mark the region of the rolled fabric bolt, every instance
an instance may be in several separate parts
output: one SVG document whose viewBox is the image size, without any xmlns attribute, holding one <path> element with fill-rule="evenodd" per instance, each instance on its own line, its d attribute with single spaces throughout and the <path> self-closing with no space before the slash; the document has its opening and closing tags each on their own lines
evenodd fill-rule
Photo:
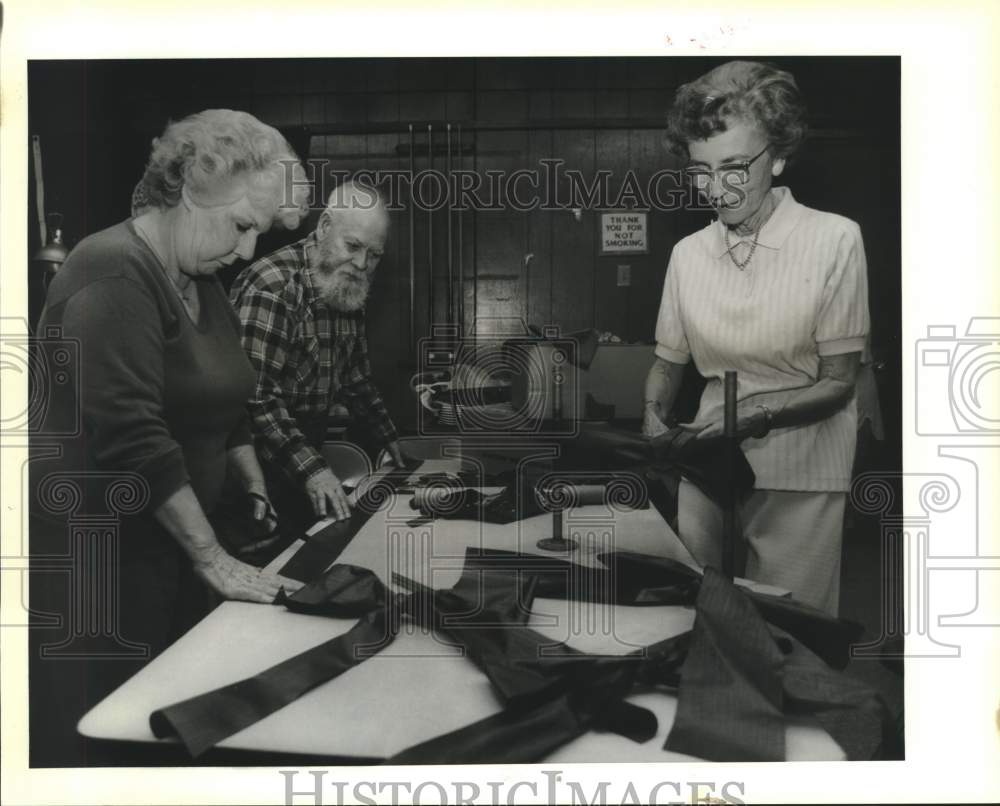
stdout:
<svg viewBox="0 0 1000 806">
<path fill-rule="evenodd" d="M 455 494 L 465 489 L 464 485 L 457 484 L 454 486 L 437 485 L 414 488 L 413 497 L 410 503 L 411 510 L 432 510 L 436 507 L 446 502 Z"/>
<path fill-rule="evenodd" d="M 556 508 L 565 509 L 578 506 L 599 505 L 605 503 L 606 485 L 600 484 L 575 484 L 565 481 L 560 481 L 544 488 L 540 491 L 542 499 L 547 502 L 546 509 L 552 510 Z"/>
<path fill-rule="evenodd" d="M 592 505 L 599 505 L 604 503 L 606 491 L 606 485 L 591 485 L 571 485 L 574 492 L 574 499 L 579 506 Z"/>
</svg>

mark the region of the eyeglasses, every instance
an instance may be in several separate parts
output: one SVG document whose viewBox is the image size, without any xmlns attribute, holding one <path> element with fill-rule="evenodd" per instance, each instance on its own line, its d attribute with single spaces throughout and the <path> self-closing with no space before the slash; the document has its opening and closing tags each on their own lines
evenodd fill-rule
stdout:
<svg viewBox="0 0 1000 806">
<path fill-rule="evenodd" d="M 707 191 L 717 178 L 723 178 L 725 184 L 729 186 L 744 185 L 749 181 L 751 165 L 757 160 L 768 150 L 770 143 L 755 156 L 744 162 L 736 162 L 722 165 L 716 171 L 696 166 L 689 166 L 685 168 L 685 174 L 697 189 Z"/>
</svg>

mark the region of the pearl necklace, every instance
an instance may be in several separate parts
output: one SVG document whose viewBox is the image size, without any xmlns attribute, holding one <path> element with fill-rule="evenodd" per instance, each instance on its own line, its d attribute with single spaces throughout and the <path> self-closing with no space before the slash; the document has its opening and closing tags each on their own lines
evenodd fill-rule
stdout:
<svg viewBox="0 0 1000 806">
<path fill-rule="evenodd" d="M 754 233 L 754 237 L 749 252 L 746 257 L 742 262 L 738 261 L 733 253 L 733 245 L 730 244 L 729 231 L 727 226 L 724 231 L 724 237 L 730 259 L 739 270 L 744 270 L 752 258 L 758 244 L 758 240 L 760 229 L 758 228 Z"/>
<path fill-rule="evenodd" d="M 729 230 L 730 228 L 724 225 L 724 239 L 730 259 L 739 270 L 744 270 L 751 260 L 756 250 L 758 243 L 759 235 L 764 225 L 770 217 L 774 210 L 774 206 L 762 219 L 754 230 L 754 235 L 749 252 L 746 257 L 742 262 L 737 260 L 733 253 L 734 245 L 730 244 Z M 742 225 L 736 225 L 735 229 L 738 231 Z"/>
</svg>

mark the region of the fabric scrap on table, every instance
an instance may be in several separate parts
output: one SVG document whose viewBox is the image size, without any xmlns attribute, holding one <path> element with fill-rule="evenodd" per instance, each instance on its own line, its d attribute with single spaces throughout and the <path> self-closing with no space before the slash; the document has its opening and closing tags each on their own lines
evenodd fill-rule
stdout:
<svg viewBox="0 0 1000 806">
<path fill-rule="evenodd" d="M 648 477 L 667 479 L 686 478 L 713 500 L 723 503 L 732 495 L 739 497 L 746 495 L 753 489 L 756 479 L 753 470 L 738 444 L 722 438 L 697 439 L 693 431 L 677 426 L 656 437 L 650 439 L 639 433 L 611 428 L 584 429 L 570 448 L 572 452 L 611 467 L 628 468 L 642 467 Z"/>
<path fill-rule="evenodd" d="M 682 668 L 675 721 L 664 748 L 668 750 L 714 761 L 779 761 L 785 758 L 784 724 L 781 676 L 784 656 L 752 604 L 712 568 L 707 568 L 699 590 L 693 634 L 687 657 Z"/>
<path fill-rule="evenodd" d="M 534 596 L 556 599 L 581 599 L 602 603 L 632 606 L 694 606 L 702 578 L 702 573 L 673 559 L 627 551 L 604 552 L 597 555 L 602 567 L 585 566 L 561 558 L 489 549 L 467 551 L 465 561 L 467 567 L 517 568 L 535 578 Z M 850 647 L 861 639 L 863 626 L 853 621 L 838 618 L 785 596 L 773 596 L 744 589 L 743 592 L 769 622 L 789 632 L 832 667 L 842 670 L 850 659 Z"/>
<path fill-rule="evenodd" d="M 534 493 L 534 483 L 541 473 L 529 466 L 520 468 L 516 471 L 505 471 L 486 479 L 483 486 L 500 487 L 498 492 L 484 493 L 477 489 L 455 486 L 450 483 L 440 481 L 427 488 L 426 494 L 415 496 L 410 506 L 417 509 L 422 519 L 448 519 L 471 520 L 499 524 L 507 524 L 542 513 L 542 509 Z"/>
<path fill-rule="evenodd" d="M 861 639 L 864 626 L 851 620 L 839 618 L 787 596 L 776 596 L 741 588 L 742 593 L 753 603 L 766 621 L 787 631 L 836 670 L 845 668 L 850 658 L 850 647 Z M 616 603 L 633 605 L 650 604 L 694 604 L 702 574 L 683 564 L 670 559 L 626 551 L 600 553 L 597 558 L 610 569 L 622 594 Z M 680 601 L 673 601 L 683 587 L 684 580 L 689 580 L 688 597 Z"/>
<path fill-rule="evenodd" d="M 370 657 L 365 648 L 375 651 L 393 640 L 397 627 L 387 616 L 388 611 L 383 608 L 368 612 L 346 633 L 286 660 L 254 676 L 155 711 L 150 715 L 150 727 L 157 739 L 173 735 L 179 737 L 194 758 L 218 743 L 286 706 L 319 685 L 336 677 Z"/>
<path fill-rule="evenodd" d="M 332 522 L 313 535 L 301 535 L 304 545 L 287 561 L 277 574 L 302 582 L 308 582 L 324 572 L 338 558 L 380 505 L 412 475 L 413 467 L 390 471 L 375 479 L 365 488 L 352 509 L 350 518 Z"/>
<path fill-rule="evenodd" d="M 500 713 L 413 746 L 387 759 L 388 764 L 481 763 L 537 763 L 555 749 L 590 730 L 609 731 L 639 743 L 653 739 L 659 727 L 654 713 L 623 699 L 637 687 L 677 686 L 679 669 L 685 656 L 688 637 L 686 633 L 623 656 L 594 656 L 585 654 L 513 622 L 506 629 L 491 632 L 466 625 L 448 627 L 442 631 L 465 648 L 469 657 L 485 674 L 506 706 Z M 445 595 L 454 591 L 425 592 L 434 597 L 434 611 L 439 618 L 459 603 Z"/>
<path fill-rule="evenodd" d="M 889 708 L 878 692 L 861 682 L 832 669 L 791 634 L 768 623 L 748 597 L 712 568 L 707 568 L 699 593 L 690 651 L 682 669 L 677 714 L 664 748 L 714 761 L 784 760 L 784 715 L 812 716 L 839 744 L 849 760 L 871 760 L 893 735 L 893 725 Z"/>
<path fill-rule="evenodd" d="M 249 678 L 153 712 L 150 722 L 156 736 L 177 735 L 195 756 L 361 662 L 394 640 L 400 618 L 407 618 L 455 642 L 488 679 L 505 706 L 501 713 L 405 750 L 391 759 L 395 763 L 532 763 L 587 730 L 606 730 L 643 743 L 657 734 L 654 714 L 625 700 L 631 693 L 652 689 L 678 692 L 677 717 L 666 748 L 713 760 L 783 760 L 785 716 L 812 714 L 852 758 L 867 758 L 879 748 L 885 730 L 893 728 L 885 706 L 870 688 L 833 670 L 801 642 L 801 636 L 826 617 L 800 605 L 794 620 L 779 610 L 793 629 L 767 624 L 760 596 L 740 591 L 711 568 L 702 575 L 673 561 L 625 552 L 600 555 L 604 568 L 590 568 L 554 558 L 468 549 L 461 578 L 452 588 L 435 590 L 398 575 L 394 581 L 409 593 L 392 592 L 368 569 L 339 564 L 293 594 L 280 596 L 282 605 L 299 612 L 342 618 L 361 616 L 351 631 Z M 635 605 L 696 603 L 697 613 L 693 630 L 621 656 L 588 655 L 530 629 L 526 624 L 535 597 L 572 598 L 581 595 L 572 575 L 600 575 L 607 584 L 586 587 L 597 600 Z M 844 636 L 827 630 L 826 641 Z"/>
<path fill-rule="evenodd" d="M 888 705 L 882 696 L 864 683 L 832 670 L 819 658 L 792 636 L 770 624 L 771 631 L 778 639 L 786 654 L 783 679 L 786 713 L 812 716 L 841 747 L 849 760 L 868 760 L 882 756 L 899 757 L 897 730 Z"/>
</svg>

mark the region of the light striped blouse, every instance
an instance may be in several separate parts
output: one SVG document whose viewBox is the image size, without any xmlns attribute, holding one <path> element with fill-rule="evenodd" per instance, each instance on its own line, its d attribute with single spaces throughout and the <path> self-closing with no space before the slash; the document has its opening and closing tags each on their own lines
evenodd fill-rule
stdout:
<svg viewBox="0 0 1000 806">
<path fill-rule="evenodd" d="M 775 411 L 796 391 L 817 381 L 819 356 L 862 351 L 869 328 L 865 255 L 859 225 L 844 217 L 811 209 L 796 202 L 787 187 L 771 188 L 779 203 L 759 234 L 758 245 L 748 265 L 740 271 L 730 258 L 724 238 L 724 225 L 717 221 L 678 242 L 671 254 L 656 329 L 656 356 L 682 365 L 692 359 L 708 382 L 700 402 L 698 419 L 722 418 L 724 371 L 738 371 L 738 399 L 762 403 Z M 853 398 L 848 406 L 823 421 L 809 425 L 775 429 L 763 439 L 748 439 L 741 445 L 757 476 L 757 489 L 816 491 L 847 491 L 856 441 L 856 408 Z M 747 255 L 753 237 L 729 237 L 734 255 L 741 263 Z"/>
</svg>

